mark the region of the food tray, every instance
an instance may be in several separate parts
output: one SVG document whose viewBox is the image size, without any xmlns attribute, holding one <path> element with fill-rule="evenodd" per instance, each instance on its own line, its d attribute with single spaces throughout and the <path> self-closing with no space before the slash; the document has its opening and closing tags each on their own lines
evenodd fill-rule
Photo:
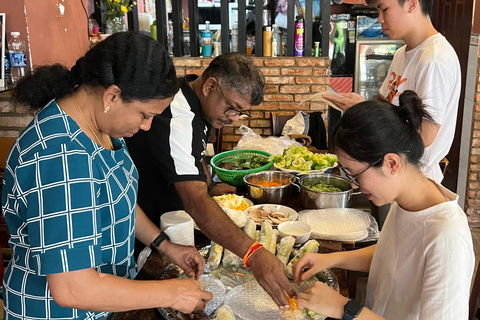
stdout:
<svg viewBox="0 0 480 320">
<path fill-rule="evenodd" d="M 273 163 L 273 161 L 271 161 L 267 164 L 261 167 L 253 169 L 245 170 L 229 170 L 221 168 L 220 165 L 225 162 L 243 159 L 249 159 L 254 156 L 258 156 L 263 157 L 267 160 L 271 155 L 267 152 L 256 150 L 230 150 L 216 155 L 212 158 L 210 163 L 215 172 L 220 180 L 231 185 L 239 187 L 244 185 L 243 177 L 250 173 L 259 172 L 269 170 Z"/>
<path fill-rule="evenodd" d="M 194 319 L 215 319 L 215 312 L 212 311 L 224 304 L 229 305 L 235 313 L 236 320 L 257 320 L 268 319 L 291 320 L 310 320 L 302 311 L 298 310 L 294 312 L 280 312 L 280 310 L 264 290 L 259 286 L 250 270 L 242 267 L 235 271 L 230 270 L 225 268 L 221 265 L 216 269 L 212 271 L 209 270 L 208 258 L 210 250 L 210 244 L 198 250 L 199 252 L 207 261 L 204 275 L 199 279 L 201 287 L 211 291 L 213 295 L 213 299 L 206 304 L 205 312 L 203 316 L 196 315 Z M 304 292 L 313 282 L 321 280 L 338 292 L 339 286 L 334 274 L 329 270 L 324 270 L 302 284 L 300 287 L 291 281 L 293 288 L 298 292 Z M 178 319 L 178 315 L 172 309 L 158 308 L 159 313 L 168 320 L 173 319 Z M 183 271 L 178 266 L 171 264 L 166 268 L 175 269 L 178 278 L 182 278 L 186 277 Z M 173 318 L 172 311 L 177 316 Z M 187 320 L 188 316 L 182 314 Z"/>
</svg>

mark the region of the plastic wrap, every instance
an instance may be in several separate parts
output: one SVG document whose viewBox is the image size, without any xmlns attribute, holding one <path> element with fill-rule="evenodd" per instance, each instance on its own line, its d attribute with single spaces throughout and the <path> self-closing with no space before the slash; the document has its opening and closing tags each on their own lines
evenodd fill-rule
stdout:
<svg viewBox="0 0 480 320">
<path fill-rule="evenodd" d="M 226 292 L 225 286 L 220 280 L 213 277 L 209 275 L 202 275 L 199 279 L 201 290 L 208 291 L 212 293 L 213 297 L 210 301 L 206 302 L 206 306 L 204 310 L 207 315 L 211 315 L 215 310 L 223 304 L 225 298 Z"/>
<path fill-rule="evenodd" d="M 350 208 L 330 208 L 326 209 L 306 210 L 299 212 L 300 217 L 299 220 L 307 223 L 311 226 L 312 230 L 311 236 L 316 239 L 332 240 L 339 241 L 358 241 L 368 239 L 377 239 L 379 234 L 378 225 L 372 215 L 362 210 Z"/>
<path fill-rule="evenodd" d="M 243 136 L 238 142 L 236 147 L 234 147 L 234 150 L 241 150 L 250 149 L 264 151 L 269 153 L 273 155 L 283 153 L 283 150 L 286 149 L 292 145 L 301 146 L 298 142 L 285 136 L 279 137 L 274 137 L 272 136 L 264 138 L 258 134 L 254 132 L 249 127 L 242 125 L 239 129 L 239 131 Z"/>
</svg>

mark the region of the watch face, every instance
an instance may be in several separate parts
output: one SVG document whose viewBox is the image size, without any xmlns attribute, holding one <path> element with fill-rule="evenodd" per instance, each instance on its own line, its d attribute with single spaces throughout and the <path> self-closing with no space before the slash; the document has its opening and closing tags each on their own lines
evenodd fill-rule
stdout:
<svg viewBox="0 0 480 320">
<path fill-rule="evenodd" d="M 354 299 L 350 299 L 347 303 L 344 308 L 344 315 L 343 319 L 345 320 L 349 320 L 357 317 L 360 313 L 363 308 L 363 306 L 361 303 Z"/>
</svg>

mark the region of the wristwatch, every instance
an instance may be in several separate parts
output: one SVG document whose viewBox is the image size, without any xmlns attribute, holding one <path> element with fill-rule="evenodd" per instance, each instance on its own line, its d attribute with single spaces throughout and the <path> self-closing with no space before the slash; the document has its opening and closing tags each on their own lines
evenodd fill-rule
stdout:
<svg viewBox="0 0 480 320">
<path fill-rule="evenodd" d="M 158 246 L 165 240 L 170 240 L 170 238 L 166 233 L 162 231 L 159 236 L 155 238 L 150 245 L 150 248 L 153 250 L 157 250 Z"/>
<path fill-rule="evenodd" d="M 350 320 L 355 319 L 359 315 L 362 310 L 364 306 L 361 303 L 354 299 L 350 299 L 344 307 L 344 314 L 342 320 Z"/>
</svg>

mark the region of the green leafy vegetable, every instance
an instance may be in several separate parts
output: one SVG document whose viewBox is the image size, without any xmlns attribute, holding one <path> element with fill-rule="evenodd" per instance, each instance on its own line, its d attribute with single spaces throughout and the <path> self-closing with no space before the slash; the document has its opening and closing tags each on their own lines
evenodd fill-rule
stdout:
<svg viewBox="0 0 480 320">
<path fill-rule="evenodd" d="M 273 160 L 277 166 L 287 169 L 292 170 L 304 171 L 319 170 L 334 166 L 335 163 L 338 162 L 337 156 L 333 154 L 315 154 L 310 151 L 305 147 L 290 146 L 289 148 L 284 150 L 283 154 L 279 154 L 271 156 L 269 160 Z"/>
<path fill-rule="evenodd" d="M 264 166 L 270 162 L 266 157 L 256 156 L 254 156 L 249 159 L 236 159 L 232 161 L 226 162 L 225 162 L 221 164 L 222 168 L 229 170 L 247 170 L 259 168 L 263 166 Z"/>
</svg>

